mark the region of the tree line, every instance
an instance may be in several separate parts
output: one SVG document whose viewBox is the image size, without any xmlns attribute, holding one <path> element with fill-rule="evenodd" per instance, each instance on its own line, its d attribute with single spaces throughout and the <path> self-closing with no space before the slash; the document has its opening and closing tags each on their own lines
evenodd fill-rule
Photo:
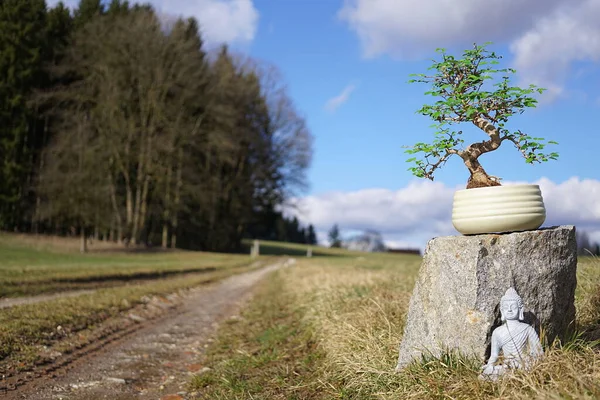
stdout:
<svg viewBox="0 0 600 400">
<path fill-rule="evenodd" d="M 339 226 L 336 222 L 328 232 L 329 246 L 332 248 L 344 248 L 354 250 L 369 252 L 383 252 L 388 251 L 388 249 L 384 242 L 383 237 L 380 232 L 373 229 L 366 229 L 361 233 L 342 240 L 342 238 Z"/>
<path fill-rule="evenodd" d="M 248 231 L 250 237 L 263 240 L 269 240 L 303 244 L 317 245 L 318 241 L 314 227 L 311 223 L 306 228 L 298 221 L 297 217 L 287 217 L 280 213 L 275 212 L 268 216 L 266 216 L 267 220 L 258 224 L 253 224 L 249 226 Z"/>
<path fill-rule="evenodd" d="M 577 250 L 578 255 L 591 256 L 600 256 L 600 243 L 595 242 L 591 240 L 588 234 L 585 230 L 576 230 L 576 234 Z"/>
<path fill-rule="evenodd" d="M 306 172 L 312 156 L 312 136 L 287 93 L 280 74 L 274 67 L 232 53 L 225 45 L 213 54 L 206 51 L 197 21 L 192 18 L 167 22 L 148 5 L 130 5 L 127 1 L 113 0 L 106 5 L 99 0 L 81 0 L 73 13 L 62 3 L 49 9 L 44 0 L 2 0 L 0 8 L 0 229 L 25 232 L 81 235 L 83 246 L 88 236 L 127 243 L 149 243 L 172 247 L 219 251 L 239 250 L 243 237 L 299 239 L 300 229 L 296 219 L 296 237 L 278 208 L 288 199 L 307 187 Z M 308 229 L 301 236 L 308 238 Z"/>
</svg>

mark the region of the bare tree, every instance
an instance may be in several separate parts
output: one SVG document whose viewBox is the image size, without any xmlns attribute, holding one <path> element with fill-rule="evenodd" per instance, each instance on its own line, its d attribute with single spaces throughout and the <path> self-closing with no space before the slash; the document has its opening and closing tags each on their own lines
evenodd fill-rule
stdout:
<svg viewBox="0 0 600 400">
<path fill-rule="evenodd" d="M 100 216 L 109 213 L 108 195 L 110 191 L 105 178 L 105 172 L 100 167 L 106 165 L 106 154 L 100 145 L 97 134 L 83 112 L 77 118 L 70 118 L 62 121 L 60 126 L 62 134 L 56 136 L 46 150 L 44 155 L 46 167 L 41 171 L 38 192 L 43 201 L 40 206 L 40 215 L 42 219 L 54 219 L 77 227 L 81 240 L 80 249 L 82 253 L 87 251 L 87 234 L 91 227 L 102 225 Z"/>
<path fill-rule="evenodd" d="M 312 159 L 312 151 L 313 139 L 312 135 L 307 127 L 305 119 L 298 112 L 288 92 L 287 86 L 279 69 L 271 64 L 247 59 L 244 64 L 247 69 L 255 72 L 260 77 L 261 93 L 267 105 L 270 126 L 272 162 L 270 167 L 276 171 L 278 182 L 283 191 L 282 197 L 287 200 L 308 188 L 307 171 Z"/>
<path fill-rule="evenodd" d="M 85 25 L 75 37 L 69 61 L 81 78 L 77 84 L 70 87 L 68 91 L 94 91 L 95 97 L 89 108 L 92 122 L 99 134 L 99 140 L 109 153 L 107 179 L 111 189 L 109 195 L 113 209 L 116 226 L 129 241 L 139 242 L 148 217 L 151 192 L 161 181 L 164 188 L 165 209 L 164 216 L 173 225 L 174 209 L 179 199 L 177 191 L 181 186 L 182 147 L 186 142 L 180 138 L 198 129 L 197 124 L 188 118 L 184 104 L 194 92 L 193 83 L 203 65 L 198 63 L 199 48 L 194 48 L 180 37 L 164 35 L 156 16 L 150 11 L 141 9 L 111 18 L 98 18 Z"/>
<path fill-rule="evenodd" d="M 88 192 L 97 196 L 85 212 L 85 217 L 47 196 L 48 203 L 64 221 L 80 218 L 83 228 L 111 232 L 105 236 L 129 242 L 158 241 L 165 247 L 184 246 L 215 250 L 230 250 L 239 245 L 248 227 L 264 209 L 274 209 L 306 186 L 306 170 L 310 161 L 312 140 L 303 118 L 298 115 L 276 70 L 250 69 L 238 63 L 224 47 L 212 63 L 206 61 L 196 20 L 178 20 L 166 33 L 150 8 L 135 8 L 93 17 L 77 31 L 61 65 L 55 71 L 63 84 L 40 97 L 53 104 L 52 110 L 64 123 L 65 129 L 56 131 L 56 158 L 44 179 L 47 188 L 60 189 L 55 169 L 60 167 L 63 174 L 73 173 L 74 181 L 83 187 L 92 182 L 97 186 Z M 84 155 L 80 164 L 58 162 L 58 154 Z M 74 139 L 78 133 L 82 145 L 78 147 Z"/>
<path fill-rule="evenodd" d="M 165 142 L 163 146 L 166 172 L 162 184 L 164 188 L 163 199 L 163 213 L 162 246 L 166 248 L 170 239 L 170 247 L 177 247 L 178 216 L 183 206 L 182 199 L 182 191 L 187 190 L 188 174 L 198 172 L 198 169 L 188 169 L 188 173 L 184 174 L 184 164 L 193 162 L 185 151 L 198 142 L 201 142 L 202 124 L 206 105 L 208 65 L 200 48 L 202 44 L 197 23 L 193 18 L 186 21 L 179 20 L 172 28 L 168 37 L 169 47 L 173 52 L 173 56 L 177 61 L 178 65 L 173 69 L 174 73 L 166 107 L 168 117 L 165 126 Z"/>
</svg>

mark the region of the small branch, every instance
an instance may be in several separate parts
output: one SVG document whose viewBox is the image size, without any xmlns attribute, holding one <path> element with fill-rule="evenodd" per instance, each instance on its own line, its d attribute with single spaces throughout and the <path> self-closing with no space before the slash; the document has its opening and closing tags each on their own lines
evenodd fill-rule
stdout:
<svg viewBox="0 0 600 400">
<path fill-rule="evenodd" d="M 435 170 L 443 165 L 452 155 L 457 154 L 460 156 L 460 151 L 453 149 L 446 149 L 446 153 L 441 157 L 438 160 L 435 164 L 431 164 L 428 160 L 426 165 L 422 168 L 424 173 L 424 177 L 433 181 L 433 174 Z M 425 158 L 427 159 L 427 155 Z"/>
<path fill-rule="evenodd" d="M 523 156 L 523 157 L 527 158 L 527 154 L 525 150 L 522 148 L 521 144 L 514 136 L 510 135 L 506 135 L 501 138 L 501 141 L 507 140 L 513 143 L 518 150 L 520 151 Z"/>
<path fill-rule="evenodd" d="M 486 118 L 490 121 L 495 124 L 499 122 L 497 120 L 496 118 L 491 116 L 491 115 L 488 114 L 490 113 L 485 113 L 483 114 L 485 118 Z M 496 129 L 495 126 L 494 129 Z"/>
</svg>

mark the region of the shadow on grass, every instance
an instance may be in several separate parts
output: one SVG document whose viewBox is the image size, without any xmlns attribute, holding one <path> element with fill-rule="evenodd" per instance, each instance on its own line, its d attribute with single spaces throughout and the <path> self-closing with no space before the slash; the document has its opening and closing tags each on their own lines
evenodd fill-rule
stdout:
<svg viewBox="0 0 600 400">
<path fill-rule="evenodd" d="M 588 346 L 595 348 L 600 348 L 600 323 L 595 323 L 584 326 L 579 326 L 571 338 L 567 342 L 568 344 L 573 343 L 583 343 Z"/>
</svg>

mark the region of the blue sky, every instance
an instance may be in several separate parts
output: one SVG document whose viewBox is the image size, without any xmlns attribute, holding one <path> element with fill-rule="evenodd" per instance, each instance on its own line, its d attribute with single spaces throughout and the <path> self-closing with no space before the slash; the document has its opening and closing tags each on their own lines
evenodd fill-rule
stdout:
<svg viewBox="0 0 600 400">
<path fill-rule="evenodd" d="M 256 37 L 249 49 L 250 54 L 273 62 L 282 70 L 290 86 L 290 93 L 299 108 L 306 116 L 315 138 L 315 157 L 310 175 L 312 186 L 311 195 L 333 191 L 353 191 L 371 187 L 397 189 L 406 186 L 413 178 L 405 161 L 407 157 L 402 146 L 431 138 L 430 120 L 414 112 L 431 99 L 423 95 L 427 86 L 407 83 L 410 73 L 426 72 L 431 62 L 420 59 L 404 61 L 384 55 L 369 59 L 364 58 L 359 40 L 343 21 L 336 17 L 341 5 L 339 1 L 262 0 L 255 3 L 262 16 Z M 592 99 L 562 99 L 516 118 L 512 126 L 535 135 L 559 141 L 560 161 L 533 166 L 526 165 L 516 151 L 508 146 L 481 159 L 492 174 L 501 176 L 506 180 L 521 180 L 534 181 L 544 176 L 561 181 L 575 175 L 585 178 L 597 178 L 595 153 L 600 144 L 600 135 L 590 137 L 589 130 L 593 121 L 591 114 L 600 115 L 600 105 Z M 449 185 L 464 184 L 469 174 L 457 158 L 451 161 L 437 178 Z M 598 96 L 590 85 L 590 77 L 583 75 L 568 82 L 571 89 Z M 347 87 L 354 87 L 347 100 L 332 113 L 324 108 L 328 100 L 342 94 Z M 498 43 L 492 49 L 511 57 L 507 44 Z M 423 49 L 425 59 L 435 57 L 435 47 Z M 591 76 L 597 89 L 599 73 L 595 70 Z M 581 140 L 591 144 L 582 149 L 576 143 Z M 473 138 L 481 134 L 473 127 Z M 586 62 L 580 68 L 591 67 Z M 459 50 L 467 47 L 456 45 Z"/>
<path fill-rule="evenodd" d="M 494 41 L 492 49 L 505 56 L 504 63 L 517 69 L 517 83 L 535 83 L 549 89 L 543 96 L 539 107 L 513 119 L 509 127 L 558 142 L 559 160 L 533 166 L 526 164 L 514 148 L 506 144 L 499 150 L 480 159 L 489 174 L 502 177 L 504 182 L 541 183 L 548 211 L 547 225 L 576 224 L 600 241 L 600 175 L 597 169 L 600 140 L 597 118 L 600 114 L 600 23 L 600 0 L 504 0 L 496 6 L 493 13 L 487 14 L 489 0 L 420 0 L 165 0 L 153 0 L 154 7 L 167 14 L 193 15 L 198 19 L 210 44 L 227 42 L 239 51 L 277 66 L 288 84 L 290 94 L 314 135 L 314 158 L 309 174 L 311 188 L 300 200 L 300 219 L 315 224 L 322 239 L 333 223 L 339 223 L 345 233 L 369 228 L 380 230 L 390 245 L 422 247 L 431 236 L 456 234 L 450 223 L 451 200 L 453 191 L 464 187 L 469 174 L 459 159 L 453 159 L 437 174 L 435 183 L 419 180 L 409 173 L 403 146 L 432 138 L 431 121 L 414 111 L 433 99 L 423 96 L 427 86 L 407 83 L 410 74 L 426 72 L 436 47 L 445 47 L 456 54 L 477 42 Z M 473 139 L 483 140 L 484 136 L 473 127 L 464 127 Z"/>
</svg>

